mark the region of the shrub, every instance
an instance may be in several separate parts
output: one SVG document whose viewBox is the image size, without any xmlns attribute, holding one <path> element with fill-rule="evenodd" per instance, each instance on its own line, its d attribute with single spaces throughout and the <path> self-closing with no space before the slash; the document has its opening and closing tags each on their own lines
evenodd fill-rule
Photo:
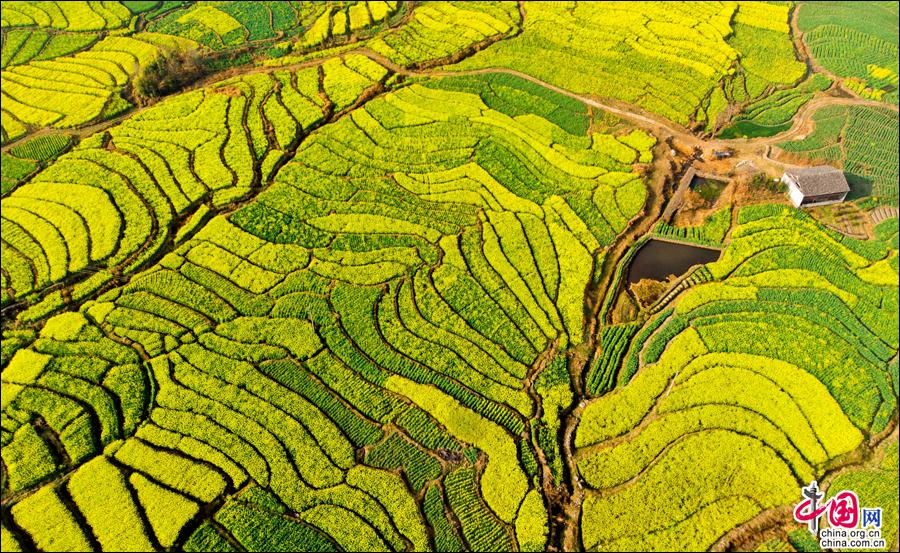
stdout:
<svg viewBox="0 0 900 553">
<path fill-rule="evenodd" d="M 158 56 L 140 69 L 133 83 L 133 91 L 135 98 L 141 106 L 167 95 L 181 90 L 205 76 L 208 71 L 207 62 L 199 50 L 180 50 L 164 49 L 159 52 Z"/>
</svg>

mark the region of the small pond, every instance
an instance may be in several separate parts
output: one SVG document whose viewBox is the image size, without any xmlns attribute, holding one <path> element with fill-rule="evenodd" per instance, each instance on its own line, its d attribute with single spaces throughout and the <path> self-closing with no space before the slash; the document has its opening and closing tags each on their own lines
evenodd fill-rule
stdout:
<svg viewBox="0 0 900 553">
<path fill-rule="evenodd" d="M 713 203 L 715 202 L 728 183 L 727 181 L 716 179 L 700 177 L 695 177 L 691 184 L 691 188 L 698 193 L 706 202 Z"/>
<path fill-rule="evenodd" d="M 634 283 L 646 278 L 663 281 L 670 275 L 680 276 L 694 265 L 710 263 L 718 259 L 721 252 L 716 249 L 652 239 L 640 248 L 631 261 L 628 269 L 627 278 L 629 284 Z"/>
</svg>

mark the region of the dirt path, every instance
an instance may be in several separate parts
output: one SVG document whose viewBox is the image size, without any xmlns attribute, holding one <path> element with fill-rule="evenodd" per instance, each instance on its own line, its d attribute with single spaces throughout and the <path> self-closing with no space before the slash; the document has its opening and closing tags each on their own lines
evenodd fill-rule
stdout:
<svg viewBox="0 0 900 553">
<path fill-rule="evenodd" d="M 588 105 L 614 114 L 639 127 L 652 131 L 656 134 L 667 134 L 677 138 L 685 144 L 738 149 L 751 148 L 755 149 L 787 140 L 807 129 L 812 114 L 823 107 L 834 105 L 860 105 L 898 110 L 897 106 L 863 98 L 844 98 L 829 96 L 823 96 L 806 103 L 795 115 L 790 129 L 770 137 L 723 139 L 716 138 L 705 140 L 695 135 L 682 126 L 667 119 L 612 99 L 606 99 L 602 102 L 590 96 L 578 94 L 559 87 L 517 70 L 502 68 L 491 68 L 462 71 L 410 71 L 398 68 L 397 73 L 416 76 L 448 77 L 470 75 L 499 74 L 508 74 L 516 76 L 558 93 L 578 100 Z M 374 61 L 380 61 L 377 56 L 370 56 Z M 360 52 L 369 55 L 369 52 Z"/>
<path fill-rule="evenodd" d="M 421 68 L 411 69 L 397 64 L 382 55 L 363 47 L 356 48 L 301 62 L 280 66 L 253 66 L 226 70 L 210 74 L 177 94 L 204 88 L 230 78 L 259 73 L 278 71 L 296 71 L 322 64 L 327 60 L 352 54 L 364 55 L 396 74 L 413 77 L 450 77 L 472 75 L 505 74 L 513 75 L 596 108 L 609 112 L 659 137 L 671 136 L 686 146 L 717 149 L 730 148 L 734 150 L 736 158 L 757 158 L 782 165 L 786 165 L 769 157 L 767 147 L 794 138 L 808 135 L 815 128 L 811 118 L 818 109 L 834 105 L 858 105 L 898 110 L 898 106 L 855 96 L 845 98 L 830 96 L 817 97 L 803 105 L 794 116 L 792 128 L 770 137 L 725 139 L 702 139 L 681 125 L 632 105 L 609 98 L 601 100 L 591 96 L 575 93 L 519 71 L 505 68 L 490 68 L 461 71 L 448 71 L 429 68 L 446 65 L 460 60 L 443 59 L 431 60 Z M 7 152 L 12 147 L 33 137 L 61 132 L 83 138 L 112 127 L 156 105 L 156 103 L 129 110 L 114 118 L 68 131 L 51 128 L 41 129 L 3 146 L 2 151 Z M 496 35 L 486 39 L 486 43 L 474 45 L 459 57 L 464 58 L 500 39 Z M 838 78 L 815 64 L 807 59 L 814 71 L 823 73 L 834 79 Z M 799 8 L 794 13 L 794 19 Z"/>
<path fill-rule="evenodd" d="M 603 259 L 597 283 L 588 287 L 585 296 L 586 309 L 591 315 L 586 318 L 584 334 L 587 338 L 585 342 L 576 347 L 570 360 L 574 391 L 572 404 L 560 415 L 561 436 L 560 451 L 564 466 L 564 484 L 568 489 L 566 494 L 554 497 L 562 503 L 554 506 L 557 511 L 565 514 L 565 520 L 553 525 L 554 532 L 550 537 L 548 551 L 583 551 L 580 522 L 582 504 L 584 499 L 584 484 L 577 468 L 575 453 L 575 434 L 584 409 L 587 404 L 584 379 L 593 357 L 593 353 L 599 350 L 599 330 L 604 324 L 598 317 L 606 292 L 610 287 L 618 261 L 631 244 L 640 236 L 645 235 L 659 217 L 665 203 L 668 179 L 672 172 L 672 162 L 664 142 L 659 142 L 654 150 L 654 160 L 652 172 L 648 181 L 648 196 L 645 209 L 631 221 L 609 246 Z"/>
<path fill-rule="evenodd" d="M 805 34 L 799 29 L 799 13 L 806 2 L 798 2 L 792 11 L 789 23 L 791 30 L 791 35 L 794 40 L 795 49 L 807 66 L 809 73 L 818 73 L 826 76 L 836 83 L 837 88 L 846 94 L 860 100 L 866 100 L 855 91 L 842 85 L 844 78 L 835 74 L 818 63 L 803 38 Z M 877 102 L 877 103 L 897 111 L 899 106 L 892 104 L 888 104 L 884 102 Z"/>
<path fill-rule="evenodd" d="M 398 75 L 414 77 L 450 77 L 472 75 L 503 74 L 513 75 L 558 93 L 572 98 L 592 107 L 604 110 L 658 136 L 671 136 L 686 145 L 717 149 L 730 148 L 747 157 L 757 156 L 778 163 L 765 155 L 765 147 L 779 143 L 801 134 L 805 136 L 814 129 L 811 118 L 814 113 L 824 107 L 834 105 L 860 105 L 898 110 L 898 106 L 856 96 L 845 98 L 829 96 L 818 97 L 803 105 L 794 117 L 792 128 L 770 137 L 703 140 L 681 125 L 632 105 L 609 98 L 602 101 L 591 96 L 575 93 L 519 71 L 505 68 L 490 68 L 461 71 L 448 71 L 428 68 L 450 64 L 459 60 L 444 59 L 430 60 L 423 68 L 411 69 L 397 64 L 382 55 L 363 47 L 356 48 L 301 62 L 280 66 L 253 66 L 226 70 L 211 74 L 182 90 L 178 94 L 204 88 L 227 79 L 252 74 L 277 71 L 296 71 L 319 65 L 328 60 L 352 54 L 364 55 Z M 4 145 L 1 151 L 6 152 L 12 147 L 33 137 L 61 132 L 83 138 L 111 127 L 156 105 L 156 103 L 129 110 L 114 118 L 82 127 L 72 131 L 65 131 L 53 128 L 44 128 Z M 486 39 L 486 44 L 478 44 L 473 46 L 469 55 L 500 39 L 496 35 Z M 816 71 L 837 79 L 819 66 L 813 66 Z"/>
</svg>

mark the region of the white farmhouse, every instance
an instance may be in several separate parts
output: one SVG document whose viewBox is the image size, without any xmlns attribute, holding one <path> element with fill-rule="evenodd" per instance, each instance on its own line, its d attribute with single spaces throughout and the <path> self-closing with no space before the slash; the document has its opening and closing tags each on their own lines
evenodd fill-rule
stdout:
<svg viewBox="0 0 900 553">
<path fill-rule="evenodd" d="M 785 171 L 781 181 L 787 185 L 790 198 L 795 207 L 806 207 L 836 203 L 843 201 L 850 189 L 843 172 L 839 169 L 824 165 L 808 168 L 789 169 Z"/>
</svg>

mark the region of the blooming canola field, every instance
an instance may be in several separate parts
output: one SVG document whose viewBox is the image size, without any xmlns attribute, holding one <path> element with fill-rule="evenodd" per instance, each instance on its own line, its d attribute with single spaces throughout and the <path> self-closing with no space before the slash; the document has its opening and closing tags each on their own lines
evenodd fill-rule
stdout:
<svg viewBox="0 0 900 553">
<path fill-rule="evenodd" d="M 817 106 L 852 74 L 807 69 L 792 18 L 819 20 L 812 7 L 772 3 L 328 2 L 4 2 L 2 8 L 2 198 L 0 204 L 2 551 L 460 551 L 801 549 L 790 510 L 809 481 L 853 487 L 867 507 L 896 491 L 898 348 L 897 158 L 848 147 L 834 119 L 861 141 L 889 134 L 892 96 L 857 95 L 858 105 Z M 871 218 L 869 238 L 850 238 L 779 198 L 729 203 L 692 228 L 659 219 L 683 163 L 666 128 L 683 140 L 771 140 L 782 153 L 811 164 L 827 142 L 862 199 L 851 204 Z M 719 260 L 693 269 L 624 321 L 617 306 L 628 262 L 650 237 L 721 249 Z M 813 108 L 814 132 L 802 138 L 785 133 L 801 111 Z M 885 504 L 884 536 L 897 543 L 897 511 Z M 196 71 L 196 78 L 180 83 L 170 68 Z M 880 126 L 853 125 L 854 117 L 877 118 Z M 847 27 L 857 23 L 838 6 Z"/>
</svg>

